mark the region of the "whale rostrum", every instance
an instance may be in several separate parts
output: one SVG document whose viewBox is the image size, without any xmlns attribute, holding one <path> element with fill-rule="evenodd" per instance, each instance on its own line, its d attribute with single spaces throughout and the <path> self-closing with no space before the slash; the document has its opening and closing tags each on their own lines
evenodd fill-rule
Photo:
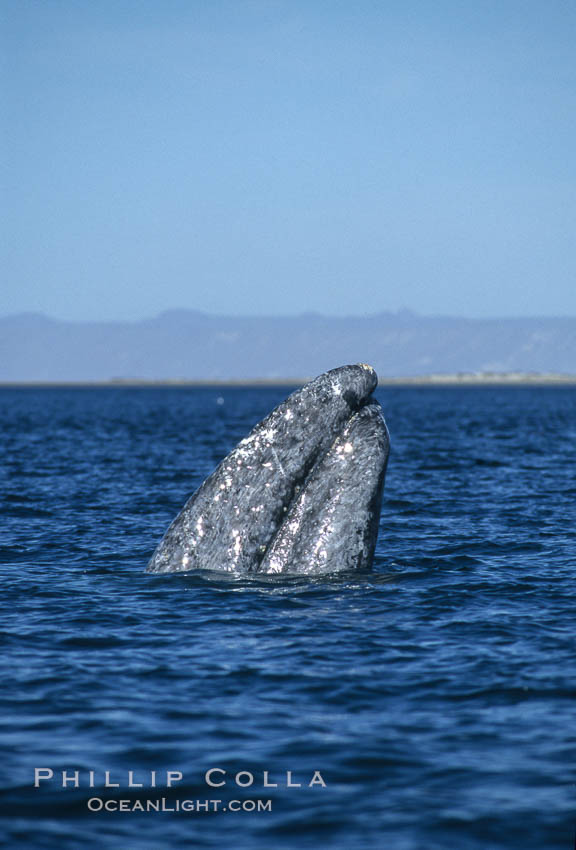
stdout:
<svg viewBox="0 0 576 850">
<path fill-rule="evenodd" d="M 389 451 L 389 436 L 379 403 L 370 396 L 377 385 L 377 375 L 371 367 L 363 364 L 339 367 L 325 373 L 292 394 L 251 430 L 250 434 L 239 442 L 191 497 L 169 527 L 146 568 L 155 573 L 188 571 L 200 569 L 243 573 L 316 574 L 370 568 L 377 537 L 382 493 Z"/>
</svg>

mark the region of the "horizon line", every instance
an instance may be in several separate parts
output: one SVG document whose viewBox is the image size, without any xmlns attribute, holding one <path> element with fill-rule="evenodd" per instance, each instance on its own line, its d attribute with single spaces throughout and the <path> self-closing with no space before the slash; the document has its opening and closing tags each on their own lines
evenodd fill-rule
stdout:
<svg viewBox="0 0 576 850">
<path fill-rule="evenodd" d="M 313 380 L 313 376 L 301 377 L 279 377 L 272 378 L 260 377 L 208 379 L 165 378 L 161 379 L 131 378 L 118 378 L 72 381 L 51 380 L 0 381 L 0 389 L 37 388 L 157 388 L 215 387 L 260 387 L 301 386 Z M 484 372 L 433 373 L 411 376 L 379 376 L 378 386 L 436 386 L 443 387 L 466 386 L 531 386 L 576 385 L 576 374 L 553 372 L 524 372 L 520 371 L 502 372 Z"/>
</svg>

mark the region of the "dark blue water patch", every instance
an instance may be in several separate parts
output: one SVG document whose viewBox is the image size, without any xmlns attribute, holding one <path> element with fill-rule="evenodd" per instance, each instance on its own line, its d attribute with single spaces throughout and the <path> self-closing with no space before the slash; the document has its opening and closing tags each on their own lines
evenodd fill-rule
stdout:
<svg viewBox="0 0 576 850">
<path fill-rule="evenodd" d="M 0 629 L 2 675 L 0 832 L 7 847 L 62 848 L 171 847 L 302 848 L 323 846 L 404 850 L 572 848 L 575 820 L 574 656 L 576 393 L 571 388 L 387 388 L 379 391 L 391 433 L 392 449 L 373 574 L 276 581 L 209 574 L 152 576 L 142 572 L 157 540 L 188 496 L 241 436 L 287 394 L 285 388 L 2 389 L 0 403 L 3 613 Z M 89 812 L 86 802 L 93 796 L 112 801 L 149 799 L 271 801 L 272 811 Z M 183 772 L 176 788 L 128 789 L 128 772 L 163 775 L 168 769 Z M 204 773 L 214 766 L 227 770 L 225 788 L 208 787 Z M 56 779 L 33 789 L 34 767 L 51 767 Z M 61 774 L 78 770 L 82 787 L 61 789 Z M 232 779 L 240 770 L 254 774 L 254 786 L 239 788 Z M 105 771 L 120 777 L 120 789 L 102 787 Z M 306 785 L 315 769 L 325 778 L 326 789 Z M 263 788 L 264 771 L 277 778 L 279 788 Z M 286 787 L 287 772 L 303 787 Z M 96 772 L 95 788 L 86 785 L 90 770 Z"/>
</svg>

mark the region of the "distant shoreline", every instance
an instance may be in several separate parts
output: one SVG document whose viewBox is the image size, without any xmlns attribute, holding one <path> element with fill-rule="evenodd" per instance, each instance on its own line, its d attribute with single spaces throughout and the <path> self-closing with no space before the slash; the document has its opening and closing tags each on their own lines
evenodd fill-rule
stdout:
<svg viewBox="0 0 576 850">
<path fill-rule="evenodd" d="M 221 387 L 252 387 L 301 386 L 312 378 L 280 378 L 216 379 L 159 379 L 117 378 L 105 380 L 81 381 L 0 381 L 0 388 L 97 388 L 101 387 L 114 388 L 136 388 Z M 576 375 L 553 373 L 513 373 L 470 373 L 436 374 L 402 377 L 379 377 L 379 387 L 390 386 L 442 386 L 446 387 L 461 386 L 559 386 L 576 386 Z"/>
</svg>

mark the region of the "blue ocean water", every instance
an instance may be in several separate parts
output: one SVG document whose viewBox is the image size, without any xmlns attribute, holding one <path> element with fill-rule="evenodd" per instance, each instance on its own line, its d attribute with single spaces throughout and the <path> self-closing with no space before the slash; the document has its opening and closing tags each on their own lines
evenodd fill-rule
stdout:
<svg viewBox="0 0 576 850">
<path fill-rule="evenodd" d="M 378 391 L 393 440 L 374 571 L 366 576 L 257 580 L 143 573 L 152 549 L 186 498 L 241 437 L 288 393 L 286 388 L 131 388 L 9 389 L 0 390 L 2 639 L 0 836 L 8 848 L 237 848 L 251 850 L 306 848 L 421 850 L 572 850 L 576 820 L 576 655 L 573 635 L 575 602 L 576 388 L 387 388 Z M 124 799 L 128 808 L 161 800 L 165 811 L 108 811 Z M 35 768 L 51 769 L 54 775 L 33 788 Z M 207 786 L 204 773 L 213 767 L 223 771 L 211 775 L 225 786 Z M 166 788 L 166 770 L 182 773 L 182 780 Z M 104 788 L 105 773 L 121 787 Z M 174 811 L 191 800 L 195 811 Z M 264 771 L 277 788 L 263 787 Z M 317 770 L 324 781 L 308 786 Z M 62 770 L 72 781 L 62 789 Z"/>
</svg>

